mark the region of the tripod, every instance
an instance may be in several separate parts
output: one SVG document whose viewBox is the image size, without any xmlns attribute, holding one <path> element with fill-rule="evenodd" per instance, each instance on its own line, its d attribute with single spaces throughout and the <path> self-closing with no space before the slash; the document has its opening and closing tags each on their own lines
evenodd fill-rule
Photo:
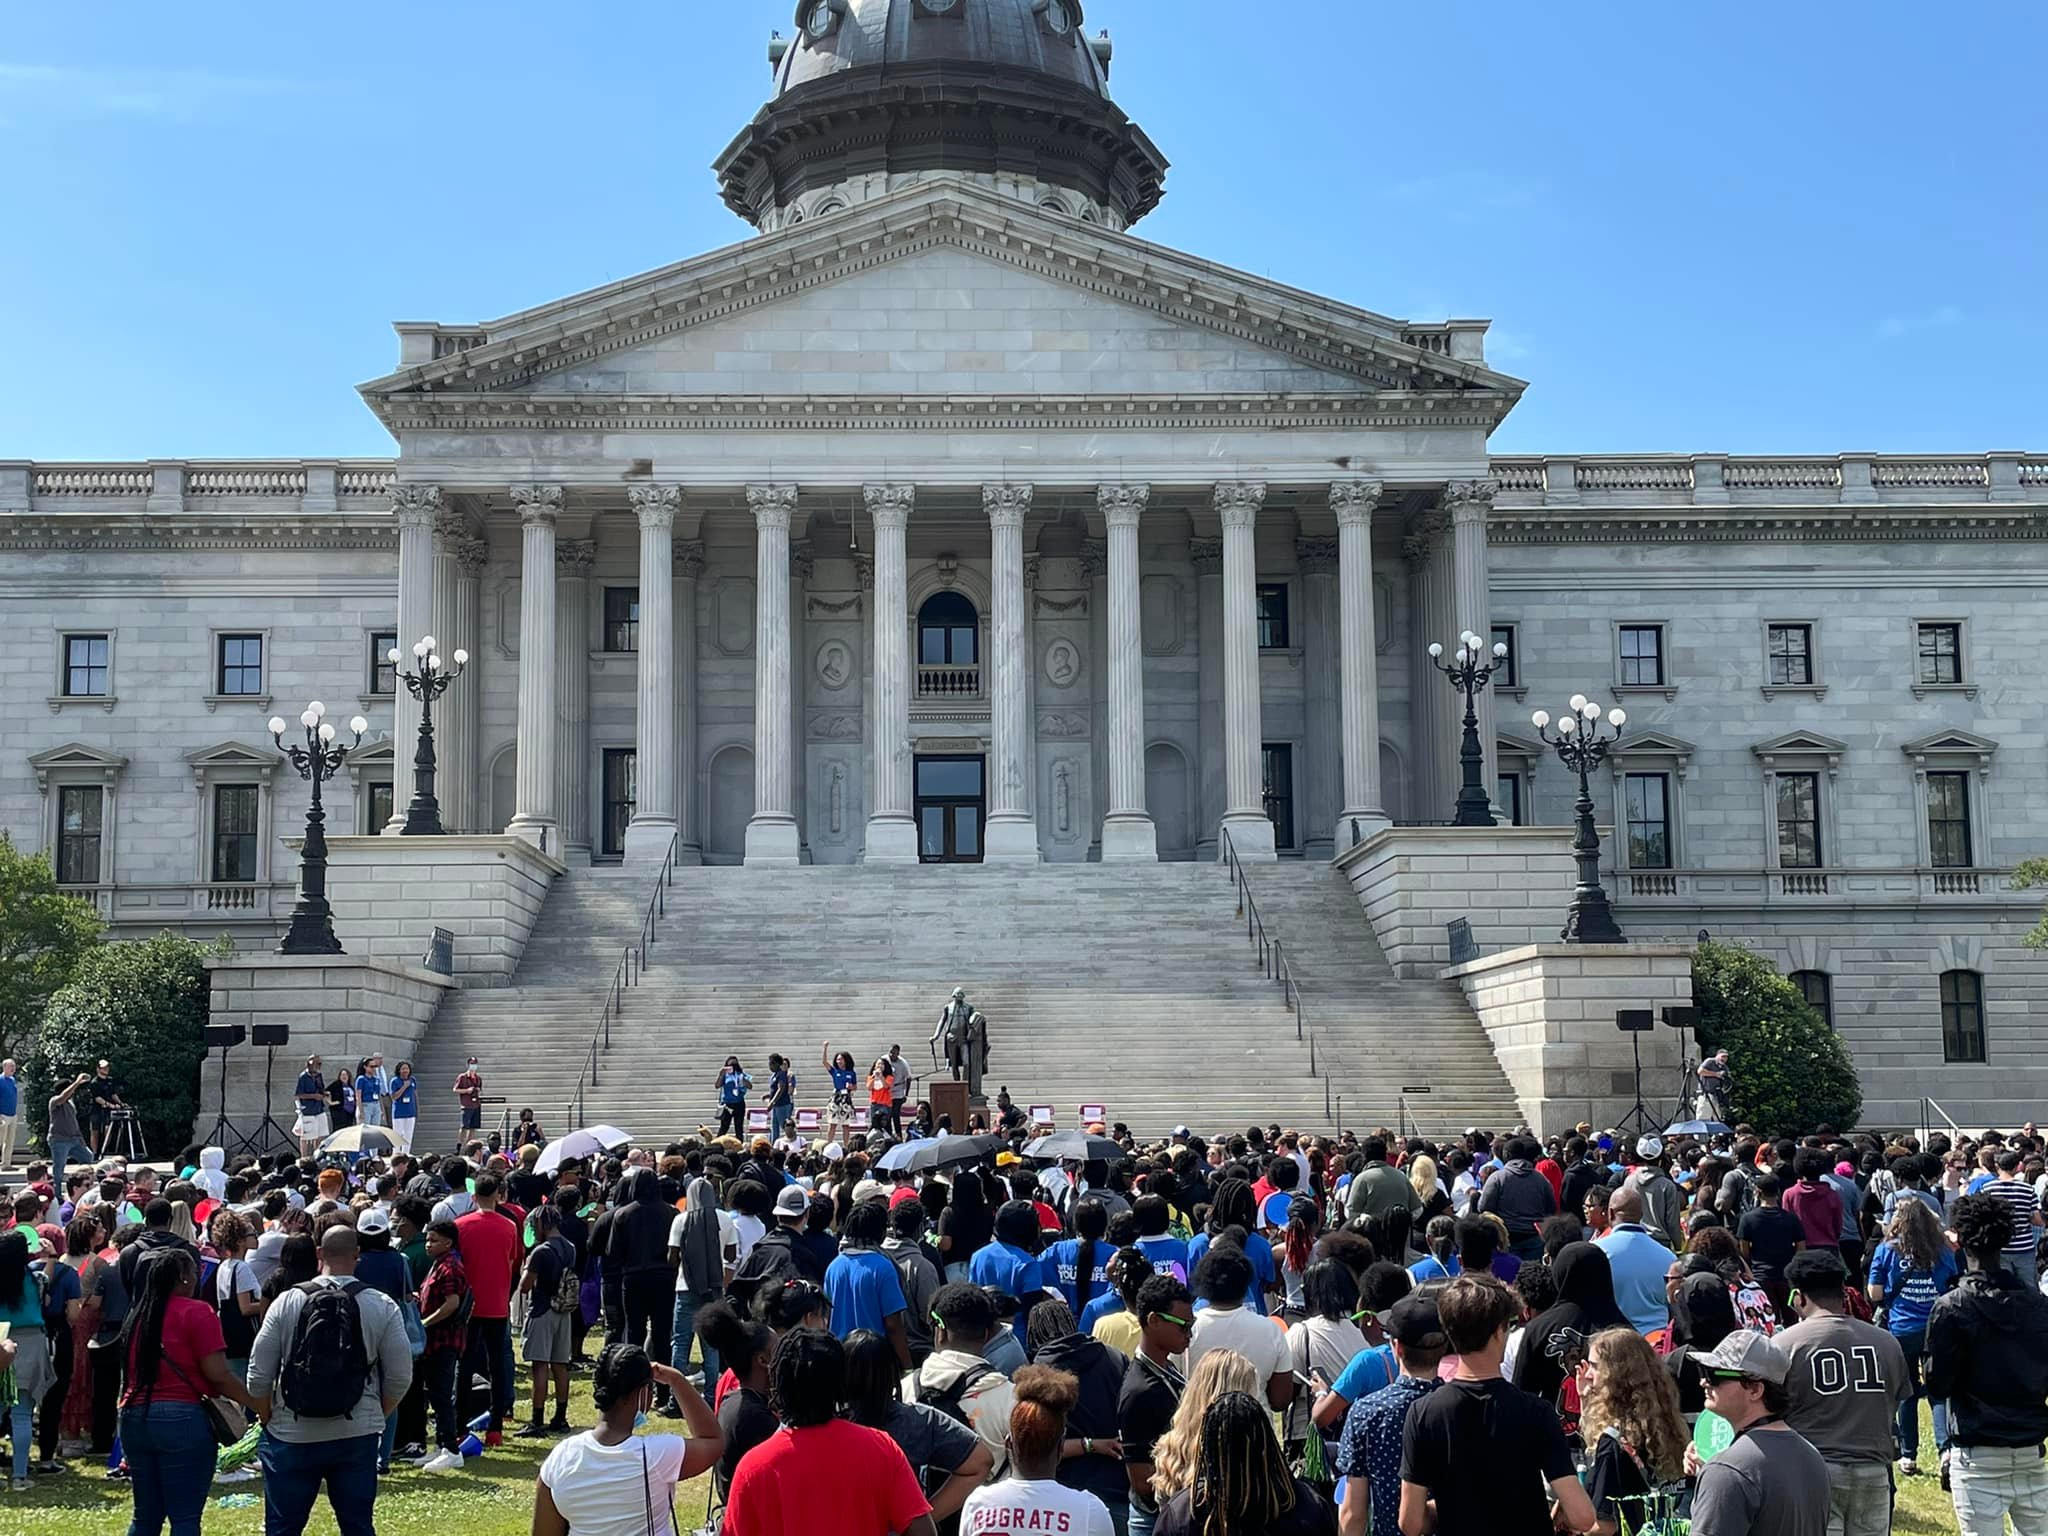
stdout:
<svg viewBox="0 0 2048 1536">
<path fill-rule="evenodd" d="M 255 1130 L 241 1140 L 241 1149 L 260 1157 L 267 1154 L 272 1136 L 282 1143 L 286 1151 L 294 1151 L 297 1147 L 296 1138 L 275 1120 L 269 1109 L 272 1099 L 272 1086 L 276 1045 L 266 1046 L 266 1064 L 263 1102 L 265 1109 L 264 1117 Z"/>
<path fill-rule="evenodd" d="M 1631 1029 L 1630 1033 L 1633 1060 L 1634 1102 L 1631 1108 L 1620 1120 L 1615 1128 L 1617 1132 L 1628 1133 L 1637 1139 L 1660 1132 L 1661 1126 L 1655 1121 L 1643 1099 L 1642 1067 L 1640 1057 L 1640 1031 Z"/>
<path fill-rule="evenodd" d="M 207 1139 L 207 1144 L 218 1146 L 226 1152 L 245 1152 L 250 1150 L 250 1137 L 236 1135 L 226 1113 L 227 1093 L 228 1045 L 222 1044 L 220 1048 L 220 1087 L 219 1091 L 220 1113 Z"/>
</svg>

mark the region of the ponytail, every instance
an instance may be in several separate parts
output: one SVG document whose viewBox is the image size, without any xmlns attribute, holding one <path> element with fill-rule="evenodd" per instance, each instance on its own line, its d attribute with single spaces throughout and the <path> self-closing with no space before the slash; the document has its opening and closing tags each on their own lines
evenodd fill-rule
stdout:
<svg viewBox="0 0 2048 1536">
<path fill-rule="evenodd" d="M 1074 1219 L 1079 1239 L 1075 1290 L 1077 1314 L 1087 1306 L 1093 1290 L 1093 1273 L 1098 1242 L 1107 1233 L 1108 1221 L 1107 1208 L 1098 1200 L 1083 1200 L 1076 1209 Z"/>
</svg>

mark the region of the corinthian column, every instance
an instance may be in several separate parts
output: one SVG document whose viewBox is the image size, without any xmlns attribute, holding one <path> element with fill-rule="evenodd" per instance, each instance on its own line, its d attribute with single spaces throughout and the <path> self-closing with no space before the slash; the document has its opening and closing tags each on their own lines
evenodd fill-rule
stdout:
<svg viewBox="0 0 2048 1536">
<path fill-rule="evenodd" d="M 791 666 L 789 620 L 789 529 L 797 498 L 796 486 L 758 485 L 746 488 L 757 529 L 755 684 L 755 810 L 746 830 L 745 859 L 746 864 L 796 864 L 799 860 L 799 835 L 792 808 L 791 713 Z"/>
<path fill-rule="evenodd" d="M 452 623 L 453 644 L 469 651 L 470 663 L 464 679 L 445 696 L 443 751 L 449 767 L 439 782 L 445 824 L 456 831 L 487 832 L 503 830 L 491 824 L 492 808 L 479 780 L 480 716 L 484 682 L 481 631 L 481 578 L 490 558 L 488 541 L 479 537 L 464 537 L 456 547 L 457 572 Z"/>
<path fill-rule="evenodd" d="M 1487 522 L 1498 487 L 1498 480 L 1485 478 L 1452 482 L 1445 487 L 1444 501 L 1450 512 L 1453 537 L 1454 633 L 1468 627 L 1480 637 L 1482 654 L 1490 654 L 1491 642 L 1488 535 Z M 1475 712 L 1484 761 L 1481 783 L 1490 801 L 1497 787 L 1497 746 L 1493 693 L 1490 687 L 1475 696 Z M 1459 716 L 1462 737 L 1462 705 L 1460 701 Z"/>
<path fill-rule="evenodd" d="M 466 651 L 473 666 L 478 656 L 473 636 L 458 631 L 459 550 L 471 532 L 465 515 L 446 508 L 436 515 L 433 538 L 433 566 L 430 633 L 436 637 L 438 652 L 448 659 L 458 647 Z M 468 808 L 460 803 L 465 785 L 458 784 L 462 724 L 455 704 L 459 695 L 476 689 L 478 679 L 469 675 L 444 694 L 436 712 L 436 791 L 444 830 L 451 833 L 469 830 L 474 823 L 464 818 Z"/>
<path fill-rule="evenodd" d="M 1102 831 L 1102 861 L 1157 861 L 1156 829 L 1146 807 L 1144 767 L 1144 724 L 1139 526 L 1149 499 L 1149 484 L 1105 484 L 1098 487 L 1098 506 L 1103 514 L 1107 533 L 1107 681 L 1108 809 Z"/>
<path fill-rule="evenodd" d="M 1296 539 L 1296 555 L 1304 597 L 1304 732 L 1305 736 L 1304 813 L 1298 820 L 1305 856 L 1326 860 L 1335 854 L 1329 831 L 1337 811 L 1340 794 L 1339 666 L 1338 539 L 1327 537 L 1302 537 Z"/>
<path fill-rule="evenodd" d="M 1338 524 L 1338 568 L 1340 623 L 1340 750 L 1343 777 L 1342 802 L 1334 844 L 1338 853 L 1354 845 L 1351 827 L 1356 822 L 1359 840 L 1388 825 L 1379 778 L 1379 736 L 1371 517 L 1382 490 L 1379 481 L 1332 482 L 1328 498 Z"/>
<path fill-rule="evenodd" d="M 1034 489 L 1028 484 L 984 484 L 983 499 L 991 530 L 991 744 L 984 856 L 987 861 L 1039 861 L 1037 834 L 1030 810 L 1026 675 L 1032 659 L 1026 636 L 1023 531 Z"/>
<path fill-rule="evenodd" d="M 399 582 L 396 644 L 403 657 L 401 668 L 413 665 L 411 646 L 433 632 L 434 526 L 442 504 L 439 485 L 403 485 L 392 488 L 392 512 L 399 529 Z M 393 816 L 382 830 L 386 836 L 401 833 L 413 790 L 410 769 L 421 725 L 421 707 L 400 681 L 394 695 L 393 761 L 394 769 Z"/>
<path fill-rule="evenodd" d="M 704 543 L 692 540 L 673 544 L 675 628 L 673 672 L 676 679 L 676 730 L 673 761 L 678 767 L 677 808 L 678 863 L 693 865 L 702 863 L 702 836 L 698 811 L 697 759 L 699 748 L 697 721 L 697 588 L 705 563 Z"/>
<path fill-rule="evenodd" d="M 1218 833 L 1227 804 L 1225 787 L 1223 653 L 1223 546 L 1221 538 L 1196 537 L 1189 540 L 1190 559 L 1197 579 L 1198 699 L 1197 839 L 1196 859 L 1217 859 L 1220 846 Z"/>
<path fill-rule="evenodd" d="M 1262 717 L 1257 625 L 1255 525 L 1267 491 L 1262 482 L 1227 482 L 1216 485 L 1213 500 L 1223 528 L 1224 592 L 1225 752 L 1226 806 L 1222 825 L 1239 860 L 1271 860 L 1276 857 L 1274 828 L 1265 810 L 1261 767 Z"/>
<path fill-rule="evenodd" d="M 555 796 L 557 728 L 555 686 L 556 658 L 556 588 L 555 529 L 562 502 L 562 487 L 551 483 L 511 486 L 511 495 L 522 520 L 520 633 L 516 740 L 515 813 L 506 830 L 552 853 L 560 854 Z"/>
<path fill-rule="evenodd" d="M 871 779 L 871 813 L 865 830 L 865 862 L 917 862 L 918 838 L 913 814 L 909 717 L 910 671 L 908 644 L 906 529 L 914 503 L 913 485 L 867 485 L 862 493 L 874 528 L 874 685 L 876 726 Z"/>
<path fill-rule="evenodd" d="M 555 807 L 560 826 L 560 855 L 566 862 L 585 867 L 591 862 L 594 845 L 589 777 L 590 735 L 590 588 L 595 549 L 594 539 L 556 539 L 556 710 L 557 722 Z"/>
<path fill-rule="evenodd" d="M 672 530 L 681 495 L 679 486 L 635 483 L 628 492 L 639 522 L 639 613 L 635 749 L 635 809 L 623 841 L 625 861 L 658 863 L 666 856 L 677 833 L 675 748 L 676 728 Z"/>
</svg>

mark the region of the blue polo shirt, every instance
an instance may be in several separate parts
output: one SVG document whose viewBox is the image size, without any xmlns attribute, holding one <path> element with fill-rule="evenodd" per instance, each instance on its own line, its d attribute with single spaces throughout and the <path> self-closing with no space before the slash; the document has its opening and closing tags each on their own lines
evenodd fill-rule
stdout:
<svg viewBox="0 0 2048 1536">
<path fill-rule="evenodd" d="M 417 1117 L 417 1078 L 408 1077 L 403 1079 L 393 1079 L 391 1086 L 391 1107 L 393 1119 Z"/>
<path fill-rule="evenodd" d="M 972 1255 L 969 1267 L 970 1283 L 1024 1300 L 1044 1288 L 1043 1268 L 1039 1258 L 1009 1244 L 995 1240 Z M 1012 1325 L 1019 1344 L 1025 1341 L 1026 1317 L 1021 1308 Z"/>
<path fill-rule="evenodd" d="M 1615 1301 L 1637 1331 L 1646 1335 L 1667 1325 L 1670 1319 L 1665 1287 L 1667 1272 L 1677 1256 L 1638 1223 L 1617 1224 L 1593 1244 L 1607 1254 L 1612 1277 Z"/>
<path fill-rule="evenodd" d="M 0 1118 L 12 1117 L 19 1113 L 19 1080 L 12 1076 L 0 1076 Z"/>
<path fill-rule="evenodd" d="M 828 1266 L 823 1285 L 831 1305 L 831 1330 L 842 1341 L 861 1328 L 886 1334 L 885 1318 L 905 1311 L 907 1306 L 896 1267 L 887 1255 L 872 1249 L 843 1250 Z"/>
</svg>

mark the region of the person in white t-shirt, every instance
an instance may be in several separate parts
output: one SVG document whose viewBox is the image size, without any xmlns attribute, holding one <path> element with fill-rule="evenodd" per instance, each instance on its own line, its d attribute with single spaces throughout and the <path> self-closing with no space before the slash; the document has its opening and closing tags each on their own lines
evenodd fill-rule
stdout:
<svg viewBox="0 0 2048 1536">
<path fill-rule="evenodd" d="M 1265 1387 L 1266 1398 L 1274 1409 L 1286 1409 L 1294 1394 L 1295 1384 L 1285 1335 L 1273 1320 L 1242 1305 L 1252 1279 L 1252 1264 L 1234 1244 L 1221 1241 L 1209 1249 L 1197 1263 L 1192 1287 L 1199 1302 L 1186 1355 L 1190 1373 L 1205 1354 L 1218 1349 L 1232 1350 L 1251 1361 Z"/>
<path fill-rule="evenodd" d="M 676 1268 L 670 1362 L 679 1372 L 688 1370 L 697 1340 L 695 1324 L 698 1312 L 721 1297 L 741 1257 L 733 1216 L 719 1208 L 712 1180 L 700 1177 L 688 1184 L 685 1211 L 673 1218 L 667 1244 L 667 1258 Z M 705 1393 L 710 1393 L 716 1377 L 716 1362 L 708 1346 L 702 1348 Z"/>
<path fill-rule="evenodd" d="M 543 1463 L 535 1486 L 534 1536 L 675 1536 L 671 1505 L 675 1487 L 709 1470 L 722 1452 L 723 1438 L 714 1413 L 688 1379 L 665 1364 L 652 1362 L 639 1346 L 615 1343 L 603 1351 L 594 1367 L 593 1396 L 602 1421 L 594 1429 L 574 1435 L 556 1446 Z M 664 1434 L 635 1436 L 634 1423 L 651 1408 L 657 1383 L 671 1391 L 682 1409 L 689 1437 Z"/>
<path fill-rule="evenodd" d="M 1017 1371 L 1011 1383 L 1015 1398 L 1009 1421 L 1010 1476 L 971 1492 L 961 1509 L 960 1536 L 1006 1536 L 1010 1533 L 1062 1532 L 1067 1536 L 1113 1536 L 1115 1526 L 1107 1506 L 1095 1494 L 1057 1482 L 1068 1418 L 1079 1401 L 1079 1381 L 1071 1373 L 1044 1366 L 1025 1366 Z"/>
</svg>

